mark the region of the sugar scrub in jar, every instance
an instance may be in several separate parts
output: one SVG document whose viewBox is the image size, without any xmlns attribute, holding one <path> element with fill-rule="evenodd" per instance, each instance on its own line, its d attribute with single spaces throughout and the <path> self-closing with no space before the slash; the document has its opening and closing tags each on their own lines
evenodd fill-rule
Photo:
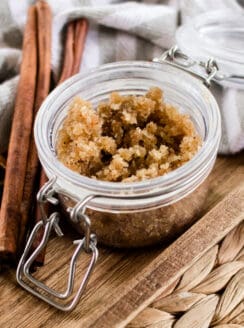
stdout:
<svg viewBox="0 0 244 328">
<path fill-rule="evenodd" d="M 205 180 L 212 168 L 216 158 L 220 137 L 220 116 L 215 99 L 201 81 L 170 65 L 137 61 L 108 64 L 95 69 L 86 74 L 80 74 L 70 79 L 59 87 L 47 98 L 38 114 L 35 125 L 35 136 L 39 157 L 48 177 L 56 176 L 54 188 L 69 218 L 70 208 L 88 198 L 83 210 L 89 218 L 92 232 L 97 236 L 98 242 L 114 247 L 132 247 L 145 246 L 169 240 L 180 234 L 196 220 L 203 206 L 208 188 Z M 84 223 L 72 222 L 78 231 L 83 233 Z"/>
</svg>

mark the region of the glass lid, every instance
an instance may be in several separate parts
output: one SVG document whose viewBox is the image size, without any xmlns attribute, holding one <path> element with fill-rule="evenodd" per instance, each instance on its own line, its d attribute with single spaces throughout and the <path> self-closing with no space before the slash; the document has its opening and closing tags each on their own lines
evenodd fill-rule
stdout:
<svg viewBox="0 0 244 328">
<path fill-rule="evenodd" d="M 240 10 L 240 12 L 235 13 L 228 11 L 216 11 L 205 13 L 196 17 L 180 27 L 176 33 L 176 38 L 177 44 L 182 52 L 187 54 L 190 57 L 196 60 L 206 60 L 212 57 L 217 61 L 219 68 L 217 79 L 220 84 L 244 89 L 244 11 Z"/>
</svg>

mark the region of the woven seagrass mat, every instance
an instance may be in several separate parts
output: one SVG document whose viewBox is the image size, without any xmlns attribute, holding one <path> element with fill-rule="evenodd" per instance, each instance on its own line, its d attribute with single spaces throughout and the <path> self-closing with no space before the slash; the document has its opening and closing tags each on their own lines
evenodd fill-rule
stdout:
<svg viewBox="0 0 244 328">
<path fill-rule="evenodd" d="M 167 292 L 167 294 L 161 295 L 148 307 L 139 314 L 127 327 L 130 328 L 140 328 L 144 327 L 151 328 L 205 328 L 209 327 L 220 328 L 244 328 L 244 222 L 233 230 L 218 244 L 213 247 L 206 253 L 176 281 Z"/>
</svg>

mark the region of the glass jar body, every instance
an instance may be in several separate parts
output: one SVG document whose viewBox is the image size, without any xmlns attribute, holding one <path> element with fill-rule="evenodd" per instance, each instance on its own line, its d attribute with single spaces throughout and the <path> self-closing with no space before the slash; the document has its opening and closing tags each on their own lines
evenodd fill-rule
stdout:
<svg viewBox="0 0 244 328">
<path fill-rule="evenodd" d="M 99 241 L 108 245 L 121 247 L 145 246 L 159 242 L 177 235 L 194 222 L 203 205 L 207 190 L 207 182 L 203 183 L 210 172 L 215 161 L 220 137 L 220 119 L 217 105 L 212 95 L 202 83 L 188 74 L 166 64 L 158 64 L 146 62 L 124 62 L 105 65 L 88 73 L 75 76 L 56 89 L 47 99 L 42 106 L 38 114 L 35 125 L 35 138 L 40 160 L 48 177 L 56 176 L 55 188 L 65 209 L 69 208 L 89 195 L 94 196 L 87 205 L 87 213 L 91 220 L 91 230 L 96 233 Z M 178 107 L 180 111 L 189 115 L 203 141 L 203 146 L 194 158 L 178 169 L 164 176 L 135 183 L 115 183 L 94 180 L 80 175 L 63 166 L 56 158 L 55 150 L 58 131 L 66 115 L 68 106 L 73 97 L 78 95 L 92 103 L 96 107 L 99 102 L 106 100 L 111 92 L 116 91 L 122 94 L 144 94 L 151 86 L 157 86 L 164 90 L 164 94 L 166 101 Z M 82 231 L 80 224 L 76 224 L 77 231 Z"/>
<path fill-rule="evenodd" d="M 180 200 L 172 204 L 141 212 L 125 213 L 117 213 L 105 212 L 89 209 L 86 212 L 91 221 L 92 232 L 96 234 L 99 242 L 105 245 L 114 247 L 123 248 L 142 247 L 149 246 L 160 243 L 166 243 L 174 239 L 182 233 L 198 219 L 204 205 L 208 191 L 209 183 L 207 179 L 192 193 Z M 60 202 L 65 210 L 74 206 L 76 202 L 70 198 L 59 196 Z M 83 224 L 75 224 L 74 227 L 80 234 L 84 235 L 84 228 Z M 72 225 L 73 223 L 70 219 Z"/>
</svg>

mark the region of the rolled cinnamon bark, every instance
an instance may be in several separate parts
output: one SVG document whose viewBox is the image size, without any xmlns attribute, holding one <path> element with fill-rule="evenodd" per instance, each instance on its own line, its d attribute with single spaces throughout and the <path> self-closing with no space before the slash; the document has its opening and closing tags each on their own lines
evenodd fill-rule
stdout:
<svg viewBox="0 0 244 328">
<path fill-rule="evenodd" d="M 84 51 L 85 42 L 87 34 L 88 28 L 88 21 L 85 19 L 81 19 L 77 21 L 76 20 L 75 28 L 75 32 L 74 51 L 74 61 L 72 69 L 72 75 L 74 75 L 78 73 L 80 69 L 80 65 L 82 60 L 82 56 Z"/>
<path fill-rule="evenodd" d="M 67 26 L 66 33 L 66 37 L 64 49 L 64 57 L 62 67 L 61 75 L 58 84 L 62 83 L 64 81 L 69 77 L 72 75 L 72 71 L 74 60 L 74 51 L 75 31 L 75 22 L 70 22 Z"/>
<path fill-rule="evenodd" d="M 37 33 L 38 51 L 37 55 L 38 61 L 37 84 L 35 101 L 34 106 L 34 119 L 42 103 L 49 93 L 50 87 L 51 65 L 51 32 L 52 16 L 51 9 L 45 1 L 38 1 L 36 5 L 37 17 Z M 19 249 L 22 250 L 26 233 L 26 227 L 29 217 L 30 219 L 34 216 L 33 211 L 33 205 L 36 193 L 35 187 L 38 183 L 37 179 L 40 166 L 34 140 L 33 129 L 32 131 L 29 148 L 27 165 L 21 207 L 21 222 L 19 240 Z"/>
<path fill-rule="evenodd" d="M 71 22 L 67 25 L 65 46 L 64 47 L 64 58 L 63 62 L 61 75 L 60 79 L 58 83 L 59 84 L 66 80 L 66 79 L 79 72 L 80 66 L 81 61 L 88 28 L 88 22 L 84 19 L 82 19 L 77 21 Z M 32 268 L 34 270 L 39 266 L 43 265 L 45 257 L 45 250 L 43 250 L 34 261 Z M 41 241 L 43 233 L 40 229 L 33 244 L 33 250 L 37 248 Z M 40 176 L 39 188 L 41 188 L 47 180 L 47 179 L 42 168 Z M 36 223 L 42 219 L 40 210 L 37 206 L 35 213 L 36 213 Z M 48 204 L 46 204 L 46 210 L 48 213 L 49 208 Z"/>
<path fill-rule="evenodd" d="M 58 84 L 59 84 L 66 80 L 66 79 L 79 72 L 81 62 L 85 44 L 87 34 L 88 30 L 88 21 L 85 19 L 81 19 L 76 21 L 70 22 L 67 26 L 66 35 L 66 39 L 64 49 L 64 57 L 61 74 Z"/>
<path fill-rule="evenodd" d="M 25 176 L 33 119 L 33 109 L 36 84 L 37 62 L 36 27 L 36 8 L 32 5 L 28 11 L 27 21 L 24 33 L 23 50 L 22 65 L 21 63 L 20 78 L 17 93 L 14 112 L 9 145 L 2 200 L 0 216 L 0 260 L 11 259 L 15 259 L 16 253 L 21 219 L 20 210 L 22 199 L 25 180 Z"/>
</svg>

